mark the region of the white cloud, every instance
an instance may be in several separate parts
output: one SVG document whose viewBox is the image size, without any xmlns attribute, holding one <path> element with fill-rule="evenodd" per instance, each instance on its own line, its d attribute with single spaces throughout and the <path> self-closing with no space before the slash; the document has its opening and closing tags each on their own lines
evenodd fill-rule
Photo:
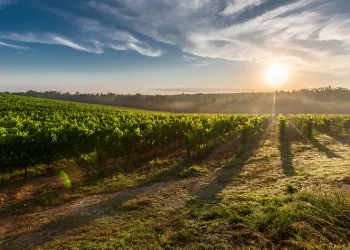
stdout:
<svg viewBox="0 0 350 250">
<path fill-rule="evenodd" d="M 200 10 L 208 7 L 214 4 L 211 0 L 198 0 L 194 1 L 182 0 L 153 0 L 149 1 L 143 0 L 122 0 L 121 3 L 125 6 L 124 10 L 99 1 L 92 0 L 87 3 L 87 5 L 109 18 L 116 23 L 121 23 L 127 27 L 161 42 L 174 45 L 179 43 L 183 39 L 186 34 L 186 29 L 191 28 L 199 21 L 199 17 L 191 18 L 191 16 Z M 124 14 L 128 12 L 133 13 L 132 15 Z"/>
<path fill-rule="evenodd" d="M 145 42 L 138 39 L 130 33 L 113 27 L 108 27 L 102 24 L 99 21 L 92 19 L 75 17 L 73 22 L 76 22 L 81 29 L 89 33 L 89 35 L 93 37 L 97 37 L 100 41 L 101 46 L 112 49 L 117 50 L 130 50 L 135 51 L 142 55 L 152 57 L 158 57 L 162 55 L 164 51 L 158 50 L 153 48 Z"/>
<path fill-rule="evenodd" d="M 26 43 L 38 43 L 56 45 L 60 45 L 68 47 L 77 50 L 85 52 L 99 54 L 103 52 L 97 41 L 91 41 L 92 45 L 88 48 L 80 45 L 72 41 L 54 34 L 42 34 L 26 33 L 22 34 L 18 33 L 12 33 L 8 34 L 4 33 L 0 33 L 0 38 L 1 38 L 14 41 Z"/>
<path fill-rule="evenodd" d="M 197 58 L 189 56 L 183 55 L 182 56 L 183 60 L 187 62 L 193 61 L 197 59 Z"/>
<path fill-rule="evenodd" d="M 350 66 L 350 7 L 349 0 L 302 0 L 288 1 L 266 0 L 125 0 L 113 1 L 89 0 L 85 4 L 96 11 L 95 19 L 83 18 L 62 12 L 53 10 L 53 12 L 68 20 L 79 29 L 75 37 L 67 37 L 62 34 L 44 33 L 0 34 L 0 38 L 19 42 L 52 44 L 65 46 L 79 51 L 99 54 L 109 49 L 114 50 L 130 50 L 145 56 L 158 57 L 165 53 L 155 45 L 151 39 L 164 43 L 177 46 L 186 54 L 181 57 L 183 61 L 193 65 L 203 65 L 210 62 L 208 58 L 215 58 L 240 61 L 260 62 L 264 63 L 278 60 L 288 63 L 291 67 L 314 71 L 320 71 L 336 74 L 344 74 Z M 0 9 L 2 4 L 13 2 L 9 0 L 0 0 Z"/>
<path fill-rule="evenodd" d="M 162 55 L 163 53 L 162 51 L 158 50 L 154 50 L 150 48 L 148 48 L 144 46 L 140 46 L 136 43 L 130 43 L 128 46 L 129 49 L 136 51 L 141 54 L 144 55 L 151 57 L 158 57 Z"/>
<path fill-rule="evenodd" d="M 260 5 L 262 2 L 261 0 L 234 0 L 234 2 L 228 4 L 223 12 L 223 14 L 228 15 L 240 12 L 247 8 L 247 7 L 256 6 Z"/>
<path fill-rule="evenodd" d="M 196 63 L 195 63 L 189 66 L 198 67 L 202 67 L 210 65 L 210 63 L 206 61 L 200 61 Z"/>
<path fill-rule="evenodd" d="M 342 41 L 346 43 L 350 43 L 350 20 L 342 15 L 335 17 L 327 22 L 325 26 L 323 27 L 319 33 L 319 40 L 324 41 L 330 41 L 335 40 Z"/>
<path fill-rule="evenodd" d="M 87 52 L 91 52 L 90 50 L 75 43 L 63 38 L 56 36 L 55 35 L 52 39 L 58 44 L 72 48 L 78 50 Z"/>
<path fill-rule="evenodd" d="M 198 67 L 202 67 L 210 65 L 210 62 L 202 60 L 202 58 L 185 55 L 182 55 L 182 60 L 188 63 L 192 63 L 188 66 Z"/>
<path fill-rule="evenodd" d="M 26 47 L 14 45 L 8 43 L 2 42 L 0 42 L 0 46 L 8 47 L 13 49 L 20 50 L 27 50 L 28 48 Z"/>
<path fill-rule="evenodd" d="M 131 43 L 128 43 L 124 44 L 110 44 L 105 46 L 115 50 L 124 51 L 129 50 L 138 52 L 139 54 L 151 57 L 158 57 L 162 55 L 163 53 L 162 51 L 158 50 L 154 50 L 151 48 L 138 46 L 137 44 Z"/>
<path fill-rule="evenodd" d="M 212 1 L 202 0 L 193 1 L 177 0 L 119 0 L 118 6 L 95 0 L 91 0 L 87 4 L 112 22 L 118 23 L 161 42 L 179 46 L 184 52 L 201 57 L 214 58 L 242 61 L 260 62 L 264 63 L 276 60 L 286 62 L 293 68 L 314 71 L 319 71 L 336 74 L 344 74 L 350 66 L 350 12 L 345 10 L 350 8 L 348 0 L 298 0 L 289 2 L 261 0 L 216 0 Z M 319 44 L 324 41 L 331 42 L 338 42 L 337 46 L 330 44 Z M 190 58 L 183 57 L 184 61 L 190 61 Z"/>
<path fill-rule="evenodd" d="M 1 38 L 13 41 L 28 43 L 38 43 L 56 45 L 60 45 L 84 52 L 99 54 L 103 53 L 106 48 L 117 50 L 128 50 L 135 51 L 142 55 L 152 57 L 158 57 L 162 55 L 163 51 L 153 48 L 147 43 L 140 40 L 130 33 L 113 27 L 108 27 L 93 19 L 87 18 L 76 17 L 54 9 L 48 9 L 63 18 L 67 19 L 79 28 L 84 34 L 76 36 L 80 38 L 79 43 L 57 34 L 47 33 L 0 33 L 0 38 Z"/>
</svg>

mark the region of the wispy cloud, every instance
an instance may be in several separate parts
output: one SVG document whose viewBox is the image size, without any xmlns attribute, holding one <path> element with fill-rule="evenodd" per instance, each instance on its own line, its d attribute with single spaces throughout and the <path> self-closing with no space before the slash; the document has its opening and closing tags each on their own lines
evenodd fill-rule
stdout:
<svg viewBox="0 0 350 250">
<path fill-rule="evenodd" d="M 117 50 L 128 50 L 135 51 L 144 56 L 157 57 L 162 55 L 163 51 L 159 49 L 152 48 L 152 46 L 136 37 L 128 31 L 116 28 L 114 23 L 110 23 L 110 25 L 106 25 L 95 19 L 91 18 L 83 17 L 53 8 L 45 6 L 41 6 L 56 15 L 59 16 L 72 24 L 72 26 L 78 28 L 77 33 L 81 35 L 82 40 L 88 40 L 89 42 L 93 41 L 92 44 L 98 44 L 97 48 L 98 48 L 100 53 L 103 53 L 106 48 Z"/>
<path fill-rule="evenodd" d="M 101 46 L 112 49 L 117 50 L 128 50 L 135 51 L 142 55 L 152 57 L 158 57 L 164 54 L 162 50 L 152 48 L 149 44 L 145 42 L 140 40 L 133 35 L 129 32 L 115 28 L 116 27 L 109 27 L 104 25 L 98 21 L 93 19 L 86 18 L 74 17 L 73 21 L 77 25 L 84 31 L 88 33 L 91 37 L 95 37 L 99 39 Z"/>
<path fill-rule="evenodd" d="M 152 0 L 119 0 L 118 4 L 108 1 L 91 0 L 87 4 L 112 22 L 117 23 L 150 37 L 161 42 L 179 46 L 186 53 L 201 57 L 243 61 L 260 62 L 264 63 L 279 60 L 294 68 L 326 72 L 336 74 L 344 74 L 350 66 L 350 2 L 346 0 L 296 0 L 292 1 L 262 0 L 218 0 L 214 1 L 202 0 L 193 1 L 177 0 L 172 1 Z M 337 42 L 337 46 L 332 45 L 331 42 Z"/>
<path fill-rule="evenodd" d="M 29 49 L 27 47 L 19 46 L 3 42 L 0 42 L 0 46 L 7 47 L 18 50 L 25 50 Z"/>
<path fill-rule="evenodd" d="M 198 58 L 194 57 L 185 55 L 182 55 L 183 60 L 187 62 L 190 62 L 195 60 Z"/>
<path fill-rule="evenodd" d="M 89 18 L 85 18 L 71 14 L 70 13 L 53 8 L 41 5 L 38 6 L 64 19 L 77 28 L 75 38 L 73 39 L 63 35 L 49 32 L 43 33 L 28 32 L 26 33 L 0 33 L 0 38 L 25 43 L 38 43 L 56 45 L 60 45 L 84 52 L 99 54 L 104 53 L 105 49 L 118 50 L 127 50 L 134 51 L 142 55 L 152 57 L 158 57 L 164 54 L 162 50 L 153 48 L 148 43 L 137 38 L 134 35 L 127 31 L 116 28 L 114 24 L 107 26 L 97 20 Z M 0 0 L 0 4 L 3 2 L 9 3 L 11 0 Z"/>
<path fill-rule="evenodd" d="M 186 55 L 182 55 L 182 60 L 186 62 L 191 63 L 190 66 L 197 67 L 202 67 L 207 66 L 211 63 L 210 62 L 202 60 L 202 58 L 198 57 L 190 56 Z"/>
<path fill-rule="evenodd" d="M 204 67 L 209 65 L 210 63 L 206 61 L 201 61 L 197 62 L 189 66 L 198 67 Z"/>
<path fill-rule="evenodd" d="M 0 38 L 19 42 L 28 43 L 38 43 L 56 45 L 60 45 L 68 47 L 77 50 L 92 53 L 98 54 L 102 53 L 102 51 L 99 46 L 99 44 L 95 42 L 88 48 L 78 44 L 72 41 L 57 35 L 53 34 L 45 34 L 47 33 L 42 34 L 26 33 L 22 34 L 18 33 L 9 33 L 11 34 L 4 33 L 0 33 Z"/>
<path fill-rule="evenodd" d="M 262 2 L 262 0 L 234 0 L 233 2 L 228 4 L 223 12 L 223 14 L 227 15 L 237 13 L 242 11 L 249 7 L 256 6 L 260 5 Z"/>
<path fill-rule="evenodd" d="M 58 36 L 53 36 L 52 38 L 54 42 L 56 42 L 58 44 L 72 48 L 78 50 L 87 52 L 91 52 L 92 51 L 88 49 L 77 44 L 73 42 Z"/>
<path fill-rule="evenodd" d="M 41 43 L 65 46 L 78 51 L 98 54 L 112 50 L 130 50 L 145 56 L 158 57 L 164 54 L 164 44 L 173 45 L 182 50 L 186 55 L 182 56 L 182 60 L 193 66 L 207 66 L 215 58 L 238 61 L 265 63 L 272 61 L 281 61 L 293 68 L 314 71 L 319 71 L 335 74 L 349 74 L 350 62 L 350 0 L 195 0 L 191 1 L 185 0 L 90 0 L 78 2 L 84 5 L 84 9 L 89 8 L 94 11 L 93 17 L 86 12 L 80 12 L 88 16 L 83 17 L 78 14 L 47 8 L 47 10 L 65 19 L 74 27 L 74 35 L 60 34 L 54 31 L 43 33 L 0 33 L 0 37 L 8 44 L 12 41 L 27 43 Z M 16 1 L 6 0 L 0 0 L 0 8 Z"/>
</svg>

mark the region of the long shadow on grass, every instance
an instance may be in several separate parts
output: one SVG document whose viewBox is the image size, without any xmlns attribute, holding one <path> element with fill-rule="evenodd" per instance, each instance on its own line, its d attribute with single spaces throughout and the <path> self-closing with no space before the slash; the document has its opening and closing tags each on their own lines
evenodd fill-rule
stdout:
<svg viewBox="0 0 350 250">
<path fill-rule="evenodd" d="M 311 136 L 313 137 L 309 138 L 311 143 L 318 149 L 318 151 L 322 152 L 329 158 L 339 158 L 340 156 L 338 155 L 326 146 L 318 141 L 315 137 Z"/>
<path fill-rule="evenodd" d="M 111 215 L 115 214 L 118 207 L 119 207 L 125 202 L 141 195 L 155 190 L 167 185 L 167 182 L 163 183 L 154 183 L 157 182 L 177 178 L 177 174 L 184 169 L 196 163 L 201 162 L 210 157 L 215 153 L 210 151 L 205 155 L 192 161 L 185 160 L 171 168 L 157 175 L 152 177 L 148 180 L 139 183 L 138 187 L 130 188 L 106 197 L 102 201 L 75 209 L 73 212 L 58 218 L 45 224 L 31 232 L 27 232 L 7 240 L 6 242 L 2 243 L 7 248 L 15 248 L 20 249 L 29 246 L 32 248 L 42 245 L 63 234 L 68 231 L 78 228 L 91 222 L 94 220 L 107 215 Z M 215 150 L 216 151 L 221 147 L 225 147 L 227 143 L 220 145 L 216 145 Z"/>
<path fill-rule="evenodd" d="M 293 142 L 299 142 L 308 143 L 307 139 L 303 134 L 287 116 L 288 123 L 287 130 L 286 128 L 286 133 L 283 135 L 280 134 L 279 141 L 279 149 L 282 163 L 283 173 L 287 176 L 293 176 L 295 173 L 295 169 L 293 163 L 293 155 L 291 147 Z"/>
<path fill-rule="evenodd" d="M 29 246 L 33 249 L 43 244 L 68 231 L 87 224 L 94 220 L 106 215 L 112 214 L 115 212 L 115 208 L 122 205 L 126 201 L 134 198 L 141 194 L 146 193 L 151 187 L 146 188 L 138 188 L 126 190 L 106 198 L 100 202 L 76 209 L 72 212 L 47 223 L 33 231 L 25 233 L 16 237 L 9 239 L 3 243 L 6 249 L 21 249 Z"/>
<path fill-rule="evenodd" d="M 348 134 L 342 134 L 331 132 L 326 134 L 339 142 L 343 144 L 348 145 L 350 144 L 350 135 Z"/>
<path fill-rule="evenodd" d="M 248 161 L 250 157 L 254 155 L 255 151 L 262 145 L 260 143 L 266 133 L 261 132 L 249 146 L 243 150 L 240 151 L 233 159 L 220 169 L 215 179 L 214 179 L 208 184 L 199 190 L 195 190 L 192 194 L 196 196 L 196 200 L 210 200 L 217 199 L 219 194 L 229 185 L 234 182 L 234 177 L 241 173 Z"/>
<path fill-rule="evenodd" d="M 280 137 L 279 145 L 279 149 L 281 157 L 283 172 L 286 176 L 291 176 L 295 174 L 295 170 L 293 164 L 293 155 L 291 149 L 291 142 L 289 134 L 288 134 L 281 138 Z"/>
<path fill-rule="evenodd" d="M 24 214 L 35 211 L 35 207 L 39 206 L 47 207 L 53 205 L 44 205 L 50 202 L 51 199 L 56 198 L 61 194 L 63 190 L 55 189 L 33 197 L 26 199 L 14 202 L 4 207 L 0 207 L 0 218 L 5 218 L 10 215 L 19 215 Z M 91 167 L 85 168 L 86 173 L 88 173 L 90 177 L 85 176 L 84 185 L 96 185 L 100 181 L 105 178 L 110 177 L 117 173 L 117 168 L 112 167 L 110 168 L 99 169 L 96 167 L 89 166 Z M 178 164 L 158 174 L 151 177 L 145 181 L 140 182 L 138 186 L 146 186 L 159 181 L 165 181 L 173 175 L 181 171 L 185 168 L 190 164 L 186 159 Z M 180 150 L 180 146 L 174 146 L 171 148 L 166 148 L 163 152 L 159 152 L 146 154 L 141 155 L 138 160 L 140 160 L 140 165 L 157 157 L 166 157 L 176 153 Z M 33 180 L 32 178 L 24 180 L 20 183 L 14 184 L 11 185 L 16 185 L 16 190 Z M 133 166 L 125 170 L 126 173 L 135 171 L 138 166 Z M 76 198 L 72 198 L 71 201 L 75 200 L 81 197 L 78 191 Z M 121 163 L 127 164 L 127 162 L 123 162 Z"/>
</svg>

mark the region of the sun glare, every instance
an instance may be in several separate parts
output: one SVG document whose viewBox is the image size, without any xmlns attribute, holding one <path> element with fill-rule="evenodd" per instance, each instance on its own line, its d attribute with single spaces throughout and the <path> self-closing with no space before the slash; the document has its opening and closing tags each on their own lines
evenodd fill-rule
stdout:
<svg viewBox="0 0 350 250">
<path fill-rule="evenodd" d="M 274 86 L 278 86 L 282 84 L 286 81 L 288 77 L 288 73 L 287 69 L 280 65 L 275 65 L 269 69 L 266 75 L 267 82 L 272 85 Z"/>
</svg>

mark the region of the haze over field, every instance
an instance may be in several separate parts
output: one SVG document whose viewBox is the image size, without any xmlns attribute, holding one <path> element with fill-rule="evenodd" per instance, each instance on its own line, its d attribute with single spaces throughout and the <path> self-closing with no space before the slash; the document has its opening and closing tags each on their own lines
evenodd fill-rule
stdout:
<svg viewBox="0 0 350 250">
<path fill-rule="evenodd" d="M 88 0 L 63 1 L 45 0 L 0 0 L 0 91 L 55 90 L 66 92 L 100 92 L 160 94 L 170 94 L 176 92 L 236 92 L 240 90 L 260 91 L 280 89 L 287 90 L 326 86 L 349 87 L 350 47 L 350 2 L 346 0 L 216 0 L 212 1 L 206 0 L 187 1 L 183 0 Z M 272 77 L 267 75 L 274 69 Z"/>
</svg>

